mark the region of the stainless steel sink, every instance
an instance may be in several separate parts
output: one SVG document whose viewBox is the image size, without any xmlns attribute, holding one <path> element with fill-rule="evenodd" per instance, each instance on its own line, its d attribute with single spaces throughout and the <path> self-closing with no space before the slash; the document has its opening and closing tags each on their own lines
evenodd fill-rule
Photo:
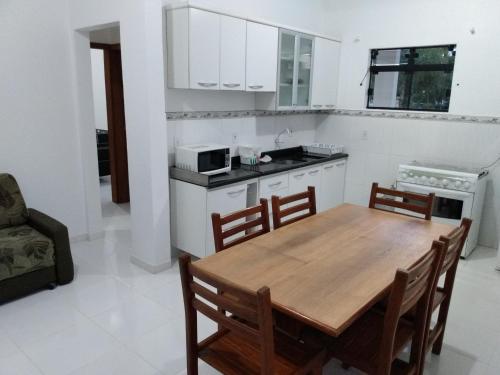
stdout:
<svg viewBox="0 0 500 375">
<path fill-rule="evenodd" d="M 279 160 L 275 160 L 274 163 L 278 164 L 287 165 L 293 165 L 306 162 L 304 161 L 306 160 L 288 159 L 283 159 Z"/>
</svg>

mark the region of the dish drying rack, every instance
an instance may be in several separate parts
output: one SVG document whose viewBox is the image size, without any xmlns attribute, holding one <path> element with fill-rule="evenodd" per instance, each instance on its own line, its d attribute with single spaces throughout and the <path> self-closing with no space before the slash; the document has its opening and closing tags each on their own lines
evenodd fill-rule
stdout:
<svg viewBox="0 0 500 375">
<path fill-rule="evenodd" d="M 339 153 L 343 153 L 344 149 L 343 145 L 330 144 L 320 143 L 311 143 L 313 144 L 304 145 L 302 146 L 305 152 L 312 153 L 327 155 L 331 155 Z"/>
</svg>

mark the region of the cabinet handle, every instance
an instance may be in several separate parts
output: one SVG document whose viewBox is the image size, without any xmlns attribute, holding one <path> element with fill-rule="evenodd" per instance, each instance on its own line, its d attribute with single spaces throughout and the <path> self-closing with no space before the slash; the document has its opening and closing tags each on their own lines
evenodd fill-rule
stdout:
<svg viewBox="0 0 500 375">
<path fill-rule="evenodd" d="M 248 87 L 251 89 L 260 89 L 264 87 L 263 85 L 249 85 Z"/>
<path fill-rule="evenodd" d="M 333 108 L 336 106 L 334 105 L 326 105 L 327 108 Z"/>
<path fill-rule="evenodd" d="M 306 174 L 304 173 L 300 173 L 302 174 L 297 174 L 292 177 L 299 178 L 297 177 L 302 177 Z"/>
<path fill-rule="evenodd" d="M 313 108 L 320 108 L 323 106 L 321 105 L 313 105 Z"/>
<path fill-rule="evenodd" d="M 332 169 L 334 165 L 333 164 L 331 165 L 325 166 L 324 169 Z"/>
<path fill-rule="evenodd" d="M 213 87 L 217 85 L 217 83 L 211 82 L 197 82 L 199 86 L 206 87 Z"/>
<path fill-rule="evenodd" d="M 233 196 L 238 195 L 244 192 L 245 190 L 245 188 L 242 188 L 242 189 L 235 191 L 233 191 L 227 192 L 228 195 Z"/>
<path fill-rule="evenodd" d="M 344 162 L 336 164 L 337 167 L 340 167 L 345 165 L 347 163 Z"/>
<path fill-rule="evenodd" d="M 274 187 L 278 186 L 282 184 L 282 181 L 278 181 L 278 182 L 267 185 L 270 187 Z"/>
<path fill-rule="evenodd" d="M 313 171 L 307 172 L 311 175 L 315 174 L 319 172 L 319 170 L 315 170 Z"/>
<path fill-rule="evenodd" d="M 239 87 L 240 85 L 240 83 L 223 83 L 223 86 L 230 88 L 232 88 Z"/>
</svg>

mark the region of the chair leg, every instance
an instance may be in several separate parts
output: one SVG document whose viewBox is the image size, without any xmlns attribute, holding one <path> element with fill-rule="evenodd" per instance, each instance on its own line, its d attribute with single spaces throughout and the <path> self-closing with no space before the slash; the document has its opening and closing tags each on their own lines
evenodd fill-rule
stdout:
<svg viewBox="0 0 500 375">
<path fill-rule="evenodd" d="M 440 355 L 442 348 L 444 336 L 444 328 L 443 330 L 439 336 L 440 337 L 437 337 L 432 347 L 432 353 L 436 355 Z"/>
</svg>

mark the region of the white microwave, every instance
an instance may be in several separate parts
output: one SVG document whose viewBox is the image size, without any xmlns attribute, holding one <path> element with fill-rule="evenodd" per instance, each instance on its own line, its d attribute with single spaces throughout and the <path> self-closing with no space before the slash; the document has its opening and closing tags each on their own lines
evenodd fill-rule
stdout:
<svg viewBox="0 0 500 375">
<path fill-rule="evenodd" d="M 195 144 L 176 147 L 175 156 L 175 166 L 178 168 L 184 169 L 203 174 L 212 175 L 229 172 L 231 169 L 231 160 L 230 147 L 228 146 L 213 144 Z"/>
</svg>

